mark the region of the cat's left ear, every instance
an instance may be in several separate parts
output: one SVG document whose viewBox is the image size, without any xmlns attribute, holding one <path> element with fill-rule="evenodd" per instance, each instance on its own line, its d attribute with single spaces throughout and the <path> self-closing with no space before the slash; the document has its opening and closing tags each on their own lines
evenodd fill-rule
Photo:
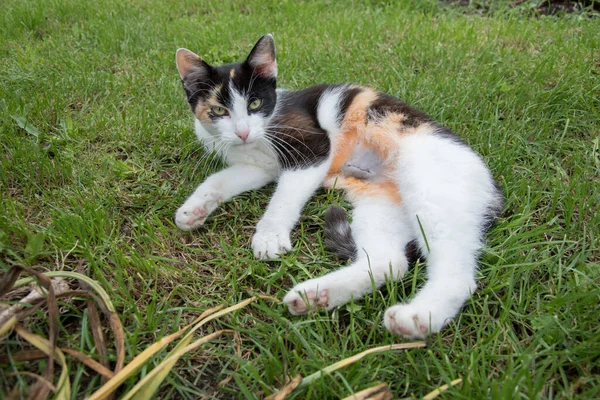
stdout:
<svg viewBox="0 0 600 400">
<path fill-rule="evenodd" d="M 274 40 L 272 34 L 267 34 L 260 38 L 250 53 L 246 61 L 246 63 L 253 69 L 256 74 L 266 78 L 276 78 L 277 74 L 277 65 Z"/>
</svg>

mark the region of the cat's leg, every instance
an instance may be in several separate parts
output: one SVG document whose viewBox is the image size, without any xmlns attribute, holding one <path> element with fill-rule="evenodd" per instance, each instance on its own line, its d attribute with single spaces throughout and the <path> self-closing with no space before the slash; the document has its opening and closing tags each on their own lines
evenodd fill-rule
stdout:
<svg viewBox="0 0 600 400">
<path fill-rule="evenodd" d="M 243 192 L 254 189 L 257 189 L 271 182 L 276 178 L 277 172 L 267 170 L 251 165 L 239 164 L 235 164 L 208 177 L 193 193 L 176 212 L 175 217 L 176 225 L 181 229 L 186 231 L 198 228 L 204 223 L 207 218 L 218 206 L 222 202 Z"/>
<path fill-rule="evenodd" d="M 292 247 L 290 237 L 291 231 L 298 220 L 303 207 L 316 190 L 320 187 L 325 178 L 330 164 L 328 160 L 316 166 L 297 170 L 287 170 L 282 173 L 278 181 L 277 187 L 273 195 L 265 213 L 257 225 L 252 241 L 252 247 L 255 257 L 261 259 L 274 258 L 289 251 Z"/>
<path fill-rule="evenodd" d="M 410 302 L 393 306 L 387 309 L 384 316 L 384 323 L 387 329 L 396 334 L 409 338 L 424 338 L 433 333 L 438 332 L 457 315 L 464 304 L 476 289 L 475 275 L 476 267 L 476 251 L 470 246 L 466 245 L 459 240 L 435 240 L 429 242 L 430 251 L 427 257 L 427 281 Z"/>
<path fill-rule="evenodd" d="M 421 252 L 427 260 L 427 281 L 411 301 L 390 308 L 385 312 L 384 323 L 389 330 L 401 336 L 423 338 L 432 333 L 438 332 L 455 317 L 476 288 L 475 278 L 478 254 L 483 244 L 483 228 L 488 210 L 500 200 L 488 170 L 479 157 L 468 148 L 444 137 L 424 135 L 408 136 L 402 141 L 400 161 L 396 175 L 398 186 L 402 189 L 403 202 L 411 227 L 417 238 Z"/>
<path fill-rule="evenodd" d="M 406 244 L 412 239 L 401 207 L 386 200 L 356 203 L 353 212 L 352 233 L 358 249 L 357 259 L 348 266 L 318 278 L 311 279 L 295 286 L 283 299 L 291 313 L 295 315 L 307 313 L 312 309 L 332 309 L 349 301 L 353 298 L 359 298 L 384 284 L 386 279 L 398 280 L 405 274 L 408 264 L 405 254 Z"/>
</svg>

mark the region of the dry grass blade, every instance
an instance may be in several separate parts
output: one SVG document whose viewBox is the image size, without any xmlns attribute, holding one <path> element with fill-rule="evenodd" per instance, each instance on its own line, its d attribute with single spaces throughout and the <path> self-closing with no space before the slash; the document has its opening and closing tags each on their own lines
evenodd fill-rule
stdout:
<svg viewBox="0 0 600 400">
<path fill-rule="evenodd" d="M 298 374 L 288 383 L 277 392 L 268 396 L 263 400 L 284 400 L 290 394 L 299 386 L 302 381 L 302 376 Z"/>
<path fill-rule="evenodd" d="M 104 366 L 87 355 L 83 353 L 76 350 L 65 348 L 60 348 L 61 351 L 68 354 L 81 362 L 99 374 L 108 379 L 112 378 L 115 375 L 114 372 Z"/>
<path fill-rule="evenodd" d="M 7 364 L 13 362 L 32 361 L 40 359 L 46 357 L 46 354 L 40 350 L 27 350 L 25 351 L 21 351 L 17 353 L 11 355 L 10 358 L 6 355 L 0 356 L 0 364 Z"/>
<path fill-rule="evenodd" d="M 167 359 L 173 359 L 169 362 L 164 361 L 161 365 L 165 364 L 157 374 L 156 378 L 145 385 L 145 386 L 135 398 L 139 400 L 144 399 L 151 398 L 169 373 L 172 368 L 179 357 L 175 358 L 172 358 L 173 355 L 181 351 L 181 349 L 188 345 L 191 340 L 193 333 L 202 326 L 208 322 L 224 315 L 245 307 L 258 299 L 267 299 L 278 302 L 277 299 L 267 296 L 256 296 L 214 313 L 205 318 L 199 318 L 199 322 L 194 325 L 169 354 Z"/>
<path fill-rule="evenodd" d="M 43 375 L 46 380 L 51 381 L 54 374 L 54 358 L 56 353 L 56 344 L 59 328 L 59 311 L 54 288 L 50 278 L 28 267 L 20 265 L 16 268 L 21 268 L 37 278 L 41 286 L 47 290 L 47 300 L 49 328 L 49 336 L 47 341 L 48 349 L 47 353 L 48 357 L 48 363 Z M 48 387 L 42 384 L 38 384 L 33 387 L 30 398 L 46 398 L 49 393 Z M 61 398 L 64 393 L 64 389 L 60 388 L 56 398 Z M 63 362 L 63 373 L 61 373 L 61 381 L 66 370 L 66 363 Z M 64 362 L 64 356 L 61 351 L 62 358 Z M 44 339 L 38 336 L 40 340 Z M 67 390 L 70 392 L 70 386 Z M 17 331 L 18 324 L 15 328 Z M 66 378 L 68 382 L 68 374 Z"/>
<path fill-rule="evenodd" d="M 0 282 L 0 296 L 2 296 L 12 289 L 19 276 L 23 269 L 18 265 L 12 267 L 5 273 L 3 278 Z"/>
<path fill-rule="evenodd" d="M 89 285 L 92 290 L 97 293 L 106 308 L 109 312 L 116 312 L 115 308 L 106 292 L 98 282 L 80 273 L 67 271 L 53 271 L 41 273 L 34 272 L 32 273 L 42 275 L 49 278 L 56 277 L 70 278 L 82 281 Z M 15 282 L 14 287 L 19 287 L 27 284 L 33 281 L 34 279 L 30 277 L 19 280 Z M 33 270 L 24 267 L 28 272 Z"/>
<path fill-rule="evenodd" d="M 167 345 L 179 338 L 192 325 L 188 325 L 177 332 L 162 338 L 158 341 L 152 344 L 119 371 L 105 384 L 90 396 L 87 400 L 103 399 L 115 390 L 121 383 L 127 379 L 140 368 L 155 354 Z M 217 306 L 206 311 L 194 321 L 194 323 L 217 311 L 223 307 L 221 306 Z"/>
<path fill-rule="evenodd" d="M 109 367 L 107 356 L 108 354 L 105 340 L 103 332 L 102 332 L 99 314 L 96 306 L 94 302 L 90 300 L 87 301 L 88 318 L 89 324 L 92 334 L 95 346 L 99 356 L 100 362 L 104 367 Z"/>
<path fill-rule="evenodd" d="M 117 360 L 114 371 L 115 374 L 119 372 L 123 369 L 125 356 L 125 336 L 120 318 L 116 312 L 111 312 L 109 315 L 109 323 L 114 335 L 117 356 Z"/>
<path fill-rule="evenodd" d="M 7 375 L 10 375 L 8 376 L 20 375 L 29 376 L 34 378 L 39 382 L 42 384 L 46 385 L 50 391 L 55 392 L 57 391 L 56 387 L 42 376 L 30 372 L 24 371 L 16 371 L 18 372 L 13 372 Z"/>
<path fill-rule="evenodd" d="M 244 307 L 258 299 L 266 299 L 278 302 L 278 300 L 269 296 L 256 296 L 241 302 L 235 305 L 222 310 L 223 305 L 218 306 L 207 310 L 189 325 L 181 329 L 177 332 L 168 336 L 164 337 L 147 348 L 130 362 L 110 380 L 90 396 L 87 400 L 96 400 L 105 398 L 148 361 L 153 355 L 185 333 L 186 334 L 168 356 L 167 360 L 176 352 L 189 343 L 194 332 L 207 322 L 226 314 Z M 155 378 L 150 384 L 157 387 L 163 381 L 170 369 L 159 370 L 160 375 Z"/>
<path fill-rule="evenodd" d="M 371 387 L 363 390 L 354 394 L 341 400 L 389 400 L 393 399 L 393 393 L 391 392 L 387 383 L 381 383 Z"/>
<path fill-rule="evenodd" d="M 48 293 L 38 286 L 34 286 L 27 295 L 23 297 L 12 305 L 3 309 L 0 313 L 0 325 L 2 325 L 13 316 L 17 316 L 17 320 L 21 320 L 25 317 L 35 312 L 47 302 Z M 64 278 L 54 278 L 49 282 L 54 292 L 54 298 L 64 297 L 70 290 L 69 285 Z"/>
<path fill-rule="evenodd" d="M 56 271 L 46 272 L 41 274 L 24 267 L 18 266 L 33 274 L 42 276 L 46 279 L 46 277 L 59 277 L 77 279 L 83 283 L 99 296 L 91 295 L 101 307 L 103 311 L 109 315 L 109 322 L 115 338 L 117 356 L 117 360 L 114 372 L 117 373 L 122 370 L 124 364 L 125 352 L 125 348 L 124 344 L 125 340 L 124 332 L 119 318 L 109 296 L 99 283 L 83 274 L 75 272 L 65 271 Z M 22 286 L 34 280 L 31 277 L 18 280 L 14 283 L 14 287 Z M 97 348 L 100 348 L 96 342 Z"/>
<path fill-rule="evenodd" d="M 181 336 L 182 330 L 185 330 L 185 328 L 177 332 L 162 338 L 158 341 L 152 344 L 125 366 L 117 373 L 105 384 L 90 396 L 87 400 L 103 399 L 115 390 L 121 383 L 127 379 L 140 368 L 144 365 L 147 360 L 164 347 Z"/>
<path fill-rule="evenodd" d="M 114 373 L 90 357 L 83 353 L 72 349 L 59 347 L 58 349 L 64 353 L 68 354 L 92 369 L 97 373 L 110 379 L 114 376 Z M 13 362 L 32 361 L 47 357 L 47 354 L 41 350 L 26 350 L 28 351 L 23 351 L 13 354 L 10 358 L 7 356 L 0 356 L 0 364 L 7 364 Z"/>
<path fill-rule="evenodd" d="M 184 354 L 195 349 L 201 345 L 220 336 L 224 333 L 233 333 L 233 330 L 221 330 L 205 336 L 189 345 L 184 347 L 173 353 L 159 364 L 129 391 L 121 400 L 127 400 L 133 397 L 140 400 L 154 398 L 154 393 L 164 378 L 159 379 L 158 375 L 165 376 L 169 373 L 176 361 Z"/>
<path fill-rule="evenodd" d="M 52 350 L 54 353 L 52 359 L 57 361 L 62 367 L 61 373 L 57 387 L 56 399 L 61 400 L 67 400 L 71 398 L 70 387 L 70 382 L 65 358 L 63 353 L 58 348 L 51 346 L 50 341 L 28 331 L 17 324 L 15 327 L 15 331 L 22 337 L 32 345 L 36 347 L 48 355 Z M 32 392 L 31 397 L 40 393 L 45 397 L 50 389 L 46 389 L 46 391 L 41 391 Z"/>
<path fill-rule="evenodd" d="M 442 393 L 447 390 L 451 387 L 456 385 L 462 382 L 462 381 L 461 377 L 450 382 L 450 384 L 445 384 L 436 389 L 425 396 L 424 395 L 423 400 L 430 400 L 434 399 L 440 395 Z"/>
<path fill-rule="evenodd" d="M 328 366 L 304 378 L 299 387 L 304 387 L 311 384 L 314 381 L 337 370 L 353 363 L 370 354 L 384 352 L 392 350 L 401 350 L 415 348 L 425 347 L 426 343 L 422 341 L 419 342 L 405 343 L 382 346 L 369 349 Z"/>
<path fill-rule="evenodd" d="M 99 314 L 96 305 L 93 301 L 87 300 L 88 319 L 95 346 L 98 353 L 100 362 L 104 367 L 109 368 L 108 358 L 107 357 L 108 353 L 103 332 L 102 332 Z M 85 270 L 83 262 L 80 261 L 77 268 L 77 272 L 85 276 Z M 82 290 L 87 291 L 92 291 L 89 285 L 81 280 L 80 285 Z"/>
<path fill-rule="evenodd" d="M 14 315 L 8 319 L 8 321 L 1 326 L 0 327 L 0 341 L 4 339 L 5 336 L 9 334 L 14 326 L 16 325 L 17 321 L 16 317 Z"/>
</svg>

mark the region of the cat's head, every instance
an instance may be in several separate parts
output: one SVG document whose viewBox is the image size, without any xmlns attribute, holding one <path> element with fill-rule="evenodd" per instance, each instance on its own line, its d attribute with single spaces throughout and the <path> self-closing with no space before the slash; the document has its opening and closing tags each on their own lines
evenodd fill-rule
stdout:
<svg viewBox="0 0 600 400">
<path fill-rule="evenodd" d="M 272 35 L 268 34 L 258 40 L 245 62 L 218 66 L 211 66 L 194 53 L 186 49 L 179 49 L 176 54 L 176 62 L 188 100 L 195 115 L 209 133 L 219 140 L 231 145 L 249 145 L 264 137 L 268 123 L 275 110 L 276 100 L 276 86 L 277 66 L 274 41 Z"/>
</svg>

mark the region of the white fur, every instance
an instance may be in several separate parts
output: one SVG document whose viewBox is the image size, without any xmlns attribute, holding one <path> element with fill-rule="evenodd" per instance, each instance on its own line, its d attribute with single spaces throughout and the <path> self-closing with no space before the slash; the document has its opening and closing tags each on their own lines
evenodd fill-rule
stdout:
<svg viewBox="0 0 600 400">
<path fill-rule="evenodd" d="M 317 113 L 317 118 L 321 127 L 327 131 L 332 141 L 339 132 L 340 123 L 338 118 L 339 114 L 339 105 L 341 96 L 346 88 L 346 86 L 340 86 L 327 91 L 323 94 L 319 102 Z"/>
<path fill-rule="evenodd" d="M 324 180 L 330 165 L 330 158 L 328 160 L 316 166 L 300 170 L 292 170 L 284 171 L 281 175 L 275 192 L 264 215 L 257 225 L 256 232 L 252 240 L 252 246 L 255 257 L 262 259 L 275 257 L 286 252 L 291 249 L 290 234 L 292 229 L 296 223 L 305 204 L 312 195 L 320 186 Z"/>
<path fill-rule="evenodd" d="M 318 278 L 310 279 L 295 286 L 283 299 L 292 314 L 303 314 L 315 308 L 332 309 L 383 285 L 385 279 L 400 279 L 408 269 L 404 253 L 406 244 L 415 238 L 428 261 L 428 281 L 411 302 L 390 307 L 385 313 L 384 324 L 391 332 L 407 337 L 423 338 L 433 332 L 437 332 L 454 317 L 476 288 L 475 277 L 478 253 L 482 245 L 482 229 L 487 208 L 501 202 L 490 173 L 480 157 L 467 147 L 435 133 L 434 127 L 403 137 L 398 146 L 400 150 L 398 167 L 394 177 L 400 189 L 402 200 L 401 205 L 390 204 L 375 198 L 360 199 L 354 202 L 352 232 L 359 251 L 357 258 L 351 265 Z"/>
</svg>

